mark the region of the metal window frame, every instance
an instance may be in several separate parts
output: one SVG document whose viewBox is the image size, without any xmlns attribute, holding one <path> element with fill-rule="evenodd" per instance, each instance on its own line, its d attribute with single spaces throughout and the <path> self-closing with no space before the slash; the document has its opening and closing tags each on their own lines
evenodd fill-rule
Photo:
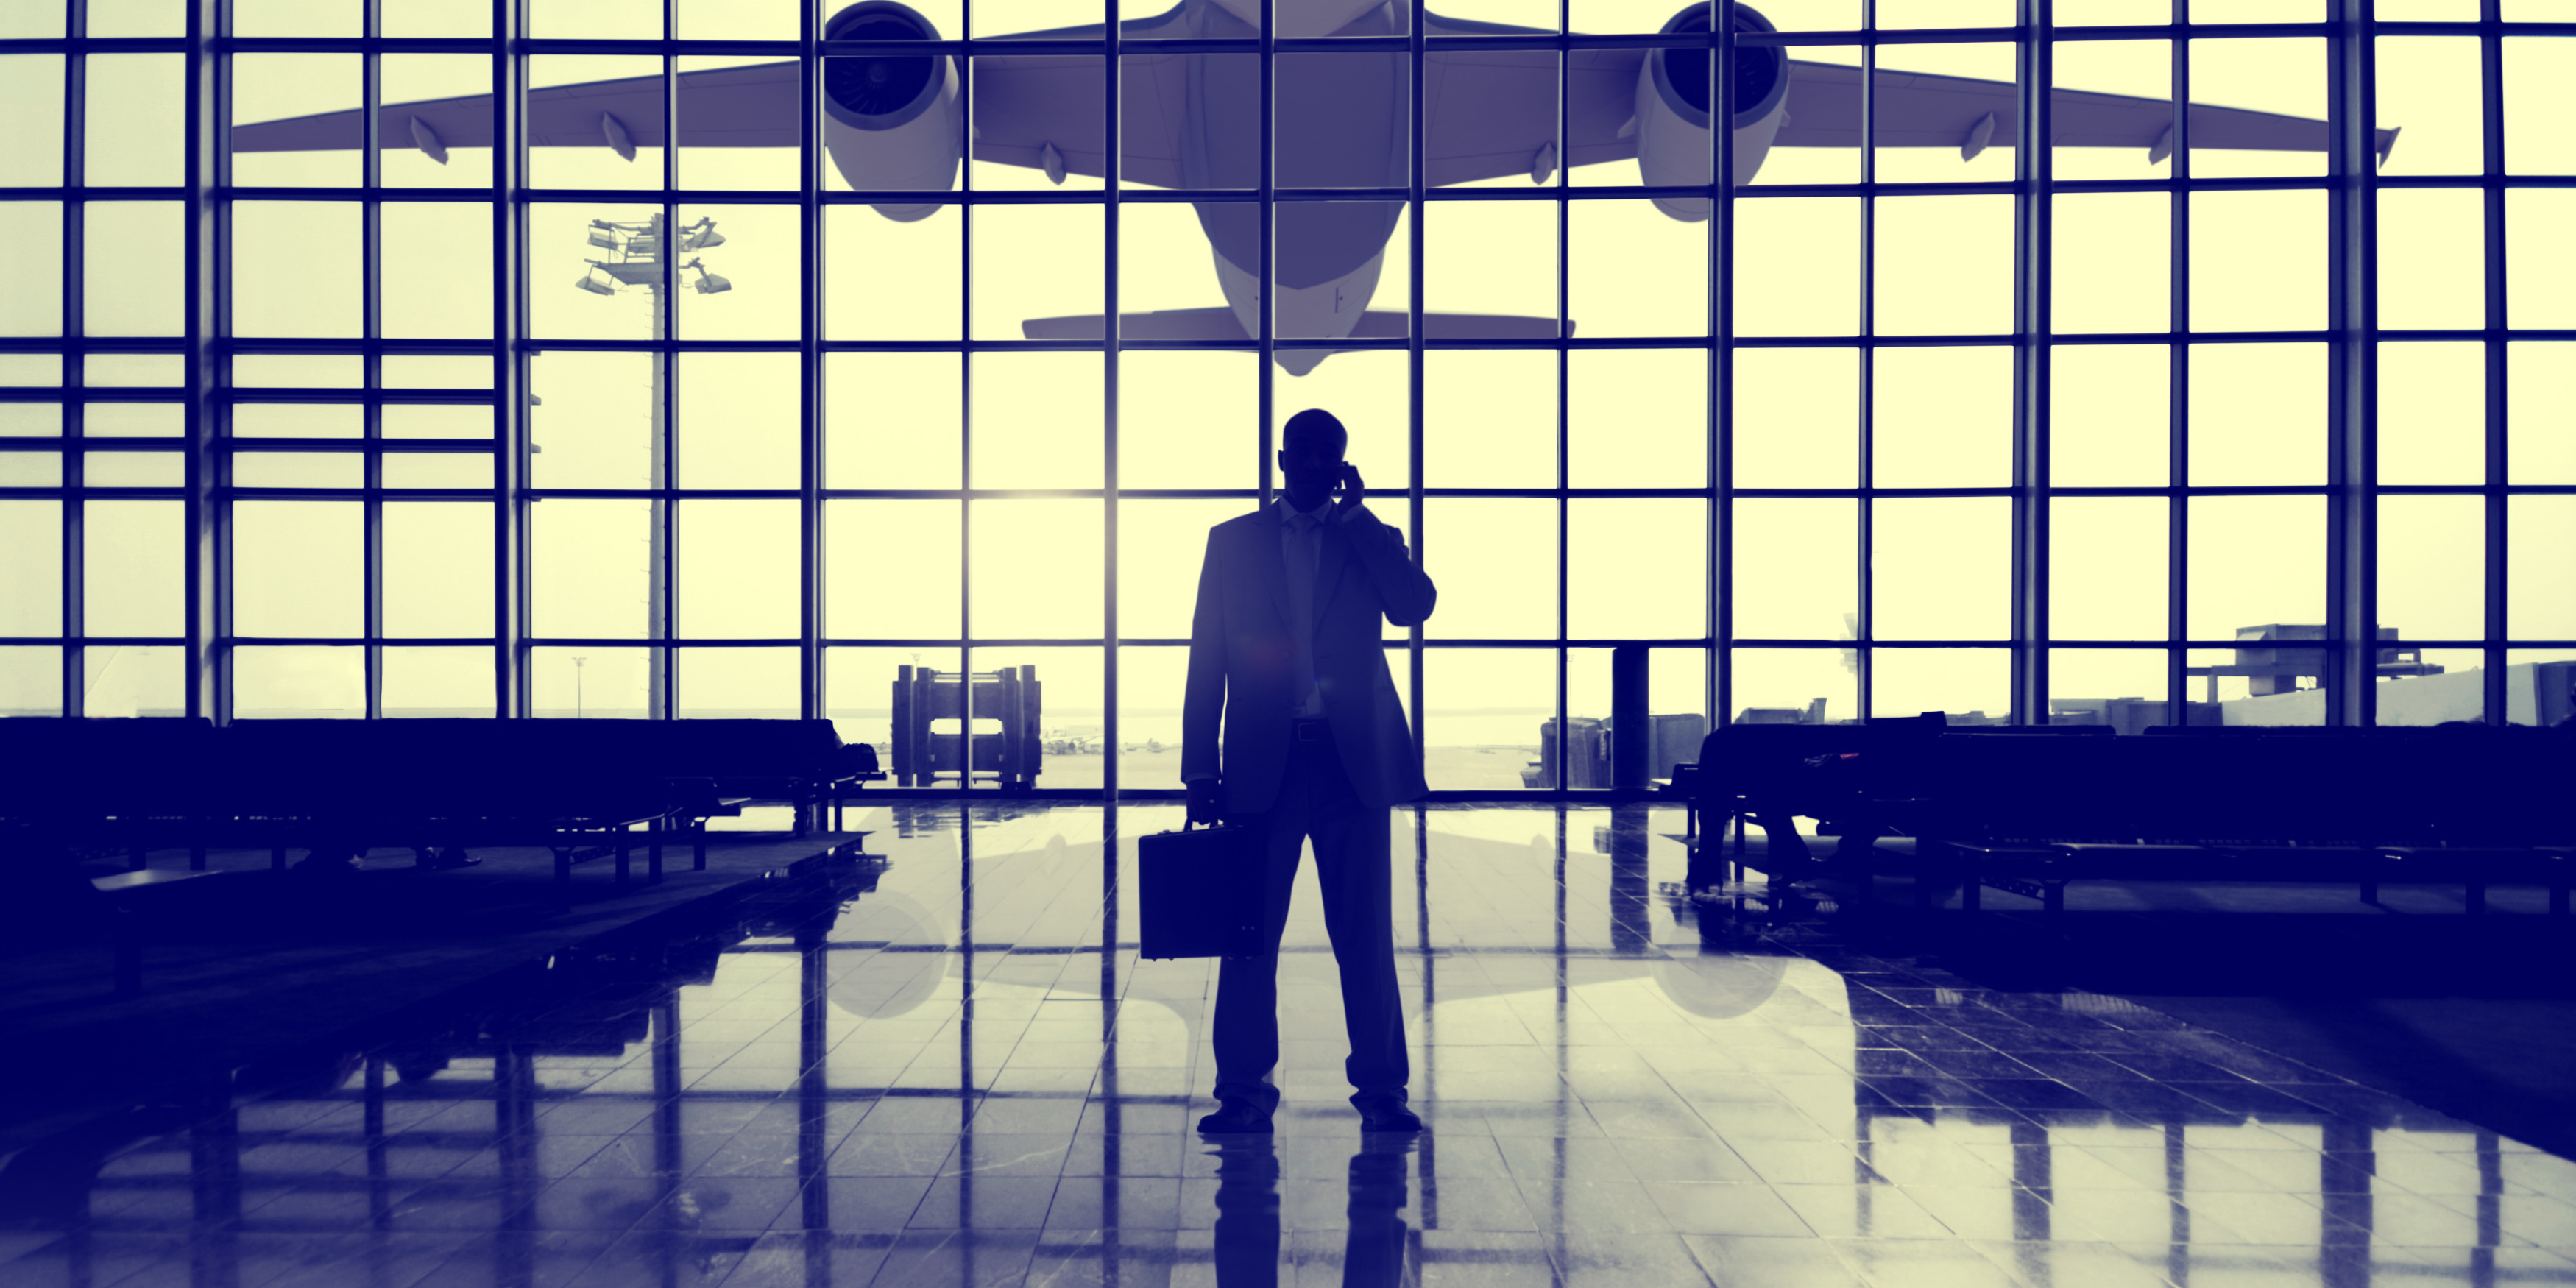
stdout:
<svg viewBox="0 0 2576 1288">
<path fill-rule="evenodd" d="M 2187 633 L 2191 502 L 2229 496 L 2316 495 L 2328 503 L 2329 720 L 2352 725 L 2374 720 L 2377 512 L 2382 497 L 2470 494 L 2484 499 L 2483 629 L 2475 639 L 2407 639 L 2408 646 L 2479 651 L 2488 719 L 2504 718 L 2504 667 L 2518 650 L 2576 648 L 2576 642 L 2510 637 L 2506 524 L 2513 497 L 2576 494 L 2576 484 L 2515 484 L 2508 469 L 2508 354 L 2512 342 L 2576 340 L 2576 329 L 2510 329 L 2504 212 L 2510 189 L 2576 187 L 2576 177 L 2508 175 L 2504 164 L 2503 39 L 2576 33 L 2573 23 L 2505 23 L 2500 0 L 2484 0 L 2476 22 L 2375 23 L 2366 0 L 2337 0 L 2324 22 L 2053 28 L 2050 0 L 2020 0 L 2013 28 L 1877 30 L 1874 0 L 1859 32 L 1764 32 L 1743 44 L 1860 46 L 1865 67 L 1888 45 L 2013 42 L 2023 111 L 2011 182 L 1880 183 L 1866 131 L 1858 182 L 1713 190 L 1573 185 L 1562 170 L 1533 190 L 1427 188 L 1421 137 L 1425 55 L 1435 49 L 1705 48 L 1724 77 L 1739 36 L 1722 21 L 1709 36 L 1569 35 L 1573 0 L 1560 0 L 1557 33 L 1509 37 L 1433 36 L 1414 22 L 1402 37 L 1151 43 L 1154 52 L 1258 51 L 1263 80 L 1261 185 L 1237 194 L 1122 190 L 1115 156 L 1100 191 L 979 191 L 968 163 L 959 191 L 917 195 L 960 207 L 961 329 L 955 341 L 871 342 L 826 339 L 820 276 L 830 261 L 823 208 L 885 200 L 888 194 L 825 191 L 816 101 L 821 57 L 869 47 L 821 40 L 819 10 L 805 5 L 794 41 L 677 40 L 680 0 L 664 0 L 663 40 L 532 39 L 521 0 L 493 0 L 487 39 L 387 39 L 371 0 L 357 38 L 234 37 L 221 0 L 194 0 L 184 38 L 91 39 L 84 0 L 68 0 L 64 38 L 0 41 L 0 52 L 64 55 L 64 172 L 59 187 L 0 190 L 0 198 L 58 202 L 63 217 L 62 336 L 0 340 L 0 352 L 61 354 L 61 386 L 0 389 L 0 399 L 61 404 L 60 439 L 0 440 L 0 446 L 61 453 L 60 486 L 0 488 L 0 498 L 59 501 L 62 634 L 0 639 L 0 644 L 59 648 L 59 709 L 81 715 L 89 647 L 148 642 L 187 650 L 187 711 L 229 720 L 235 648 L 323 643 L 363 650 L 366 715 L 382 717 L 386 648 L 403 644 L 491 648 L 497 715 L 532 718 L 534 649 L 572 644 L 652 649 L 661 717 L 676 716 L 681 648 L 796 647 L 799 715 L 828 715 L 830 648 L 907 646 L 973 649 L 1050 646 L 1099 649 L 1106 742 L 1119 745 L 1119 649 L 1186 643 L 1121 633 L 1117 591 L 1122 500 L 1271 497 L 1277 350 L 1326 347 L 1404 352 L 1408 372 L 1405 506 L 1418 558 L 1437 542 L 1429 502 L 1459 496 L 1552 500 L 1558 519 L 1554 635 L 1537 639 L 1402 638 L 1407 692 L 1427 744 L 1426 673 L 1434 650 L 1553 649 L 1557 750 L 1571 711 L 1569 650 L 1632 643 L 1703 650 L 1706 714 L 1723 724 L 1736 699 L 1735 648 L 1851 649 L 1862 712 L 1873 707 L 1872 660 L 1878 649 L 1996 648 L 2011 659 L 2013 721 L 2046 722 L 2054 650 L 2162 650 L 2169 718 L 2181 718 L 2189 650 L 2232 646 Z M 1353 199 L 1405 202 L 1410 323 L 1402 341 L 1281 340 L 1265 318 L 1250 342 L 973 340 L 975 207 L 987 204 L 1081 204 L 1101 209 L 1106 315 L 1120 308 L 1121 208 L 1129 202 L 1248 201 L 1261 205 L 1265 278 L 1277 203 Z M 726 342 L 550 340 L 530 326 L 528 207 L 584 199 L 659 205 L 795 205 L 804 264 L 795 340 Z M 2169 41 L 2175 95 L 2187 101 L 2193 41 L 2280 36 L 2318 38 L 2329 61 L 2335 148 L 2322 178 L 2208 179 L 2191 174 L 2188 113 L 2177 113 L 2172 173 L 2156 179 L 2059 181 L 2044 149 L 2056 41 Z M 664 149 L 659 191 L 540 188 L 528 183 L 524 106 L 530 57 L 553 54 L 650 54 L 669 78 L 684 55 L 771 54 L 803 62 L 802 179 L 792 192 L 683 188 L 676 145 Z M 792 489 L 686 489 L 666 472 L 648 492 L 533 487 L 528 458 L 528 357 L 536 348 L 649 352 L 664 371 L 664 462 L 674 462 L 680 352 L 796 352 L 804 430 Z M 353 54 L 372 105 L 386 53 L 464 53 L 491 58 L 499 150 L 489 188 L 387 188 L 372 145 L 357 189 L 233 186 L 226 144 L 232 54 L 299 51 Z M 1880 347 L 2008 344 L 2015 354 L 2012 481 L 1997 488 L 1881 488 L 1871 472 L 1870 376 Z M 2191 344 L 2263 341 L 2323 342 L 2330 360 L 2328 482 L 2313 486 L 2193 486 L 2188 428 Z M 1871 543 L 1875 502 L 1912 497 L 2003 497 L 2012 504 L 2012 623 L 2003 640 L 1877 640 L 1872 630 Z M 1877 336 L 1874 332 L 1876 198 L 1997 193 L 2014 199 L 2014 322 L 2008 335 Z M 2195 332 L 2189 310 L 2194 192 L 2316 190 L 2328 196 L 2329 325 L 2315 332 Z M 1404 51 L 1414 112 L 1408 186 L 1384 190 L 1285 190 L 1271 173 L 1273 60 L 1282 52 Z M 1572 202 L 1715 195 L 1706 233 L 1710 292 L 1704 336 L 1612 338 L 1565 336 L 1577 275 Z M 823 523 L 830 500 L 931 497 L 959 502 L 959 637 L 934 641 L 837 636 L 825 629 Z M 1706 502 L 1705 628 L 1701 637 L 1626 641 L 1574 634 L 1570 553 L 1575 501 L 1630 497 L 1692 497 Z M 1256 477 L 1249 488 L 1127 488 L 1119 475 L 1120 356 L 1127 351 L 1236 351 L 1257 354 Z M 953 489 L 826 488 L 821 426 L 832 352 L 954 352 L 961 356 L 961 485 Z M 1707 355 L 1706 478 L 1667 488 L 1576 488 L 1571 473 L 1572 352 L 1685 347 Z M 529 507 L 547 497 L 650 495 L 664 536 L 658 640 L 555 639 L 535 634 Z M 309 640 L 236 637 L 232 628 L 231 508 L 238 499 L 357 501 L 365 533 L 361 637 Z M 1428 207 L 1441 201 L 1553 202 L 1558 340 L 1433 342 L 1423 334 Z M 975 502 L 1042 495 L 1102 501 L 1102 635 L 1065 640 L 978 637 L 970 585 Z M 356 336 L 325 340 L 233 339 L 228 262 L 234 203 L 263 200 L 351 202 L 362 219 L 361 324 Z M 1557 369 L 1553 487 L 1452 489 L 1429 477 L 1424 435 L 1427 354 L 1432 350 L 1549 349 Z M 1773 347 L 1852 348 L 1862 369 L 1856 486 L 1842 490 L 1740 487 L 1734 478 L 1734 350 Z M 1104 381 L 1101 487 L 986 490 L 972 477 L 976 353 L 1097 351 Z M 1860 529 L 1856 639 L 1752 639 L 1734 635 L 1734 502 L 1789 497 L 1851 499 Z M 1852 336 L 1735 337 L 1735 202 L 1805 196 L 1852 197 L 1860 208 L 1858 329 Z M 800 514 L 798 634 L 776 639 L 676 639 L 675 528 L 683 500 L 793 498 Z M 2049 511 L 2056 498 L 2155 496 L 2168 501 L 2167 627 L 2161 640 L 2058 640 L 2048 626 Z M 2050 356 L 2059 346 L 2164 343 L 2168 347 L 2168 477 L 2161 486 L 2057 487 L 2050 478 Z M 2159 192 L 2171 199 L 2166 332 L 2061 335 L 2050 327 L 2053 198 L 2091 192 Z M 2377 346 L 2411 340 L 2478 340 L 2485 350 L 2484 481 L 2460 486 L 2383 482 L 2376 477 Z M 387 201 L 487 203 L 493 220 L 493 336 L 488 340 L 388 341 L 382 332 L 382 207 Z M 384 632 L 384 506 L 393 501 L 471 499 L 494 505 L 493 635 L 399 640 Z M 2486 312 L 2479 330 L 2381 329 L 2375 299 L 2377 193 L 2401 188 L 2480 191 Z M 2370 142 L 2380 36 L 2457 36 L 2477 39 L 2484 157 L 2476 175 L 2380 176 Z M 176 198 L 186 219 L 185 330 L 175 338 L 92 338 L 83 328 L 83 210 L 94 201 Z M 184 633 L 169 638 L 90 636 L 84 618 L 84 504 L 141 497 L 179 501 L 187 534 Z M 183 54 L 188 144 L 177 189 L 87 186 L 83 112 L 89 56 L 133 51 Z M 382 409 L 390 402 L 490 403 L 496 411 L 491 441 L 402 443 L 403 451 L 492 453 L 490 491 L 386 487 Z M 361 441 L 233 440 L 235 402 L 351 402 L 363 408 Z M 297 449 L 358 451 L 365 479 L 356 489 L 240 488 L 230 478 L 237 453 Z M 1100 39 L 1064 43 L 964 37 L 935 47 L 960 56 L 970 116 L 974 54 L 1061 52 L 1100 56 L 1108 128 L 1118 130 L 1125 41 L 1108 0 Z M 251 353 L 356 355 L 357 389 L 235 389 L 232 358 Z M 395 354 L 481 354 L 494 362 L 490 392 L 388 390 L 383 361 Z M 83 467 L 89 451 L 177 449 L 185 455 L 184 484 L 166 490 L 91 486 Z M 179 402 L 187 408 L 181 441 L 93 438 L 84 414 L 91 401 Z M 181 387 L 105 389 L 85 381 L 91 355 L 180 354 Z M 1101 799 L 1170 793 L 1118 781 L 1116 754 L 1105 757 Z M 1713 175 L 1732 171 L 1732 135 L 1711 131 Z"/>
</svg>

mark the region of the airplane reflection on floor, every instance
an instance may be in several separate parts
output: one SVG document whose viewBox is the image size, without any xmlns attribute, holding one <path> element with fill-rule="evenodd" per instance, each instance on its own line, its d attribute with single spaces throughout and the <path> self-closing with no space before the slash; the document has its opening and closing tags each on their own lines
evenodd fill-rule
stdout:
<svg viewBox="0 0 2576 1288">
<path fill-rule="evenodd" d="M 1338 1000 L 1310 887 L 1292 918 L 1283 988 L 1286 1106 L 1276 1140 L 1202 1140 L 1184 1129 L 1204 1104 L 1206 962 L 1137 962 L 1131 945 L 1134 836 L 1178 823 L 1176 808 L 900 807 L 884 823 L 886 859 L 771 881 L 688 930 L 602 943 L 361 1047 L 279 1060 L 51 1138 L 0 1163 L 0 1284 L 18 1285 L 733 1285 L 1594 1283 L 2163 1285 L 2576 1282 L 2576 1164 L 2108 997 L 1987 991 L 1939 970 L 1867 956 L 1818 919 L 1765 912 L 1757 888 L 1716 903 L 1679 898 L 1679 816 L 1646 809 L 1438 809 L 1399 814 L 1399 927 L 1425 1137 L 1365 1138 L 1341 1103 Z"/>
</svg>

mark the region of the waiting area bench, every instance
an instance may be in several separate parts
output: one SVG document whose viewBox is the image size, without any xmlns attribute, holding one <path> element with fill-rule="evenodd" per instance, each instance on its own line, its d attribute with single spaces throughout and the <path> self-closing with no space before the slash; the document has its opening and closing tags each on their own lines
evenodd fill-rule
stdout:
<svg viewBox="0 0 2576 1288">
<path fill-rule="evenodd" d="M 1845 845 L 1836 866 L 1864 882 L 1877 872 L 1910 872 L 1922 893 L 1956 882 L 1966 911 L 1978 910 L 1985 887 L 2026 895 L 2059 912 L 2067 884 L 2078 881 L 2350 882 L 2368 902 L 2389 882 L 2458 884 L 2471 912 L 2483 911 L 2489 885 L 2544 886 L 2552 912 L 2567 912 L 2576 859 L 2576 815 L 2567 785 L 2576 781 L 2576 734 L 2520 727 L 2253 730 L 2196 728 L 2135 736 L 2079 735 L 1990 727 L 1961 730 L 1901 721 L 1887 726 L 1746 726 L 1710 734 L 1698 766 L 1673 784 L 1695 814 L 1718 811 L 1736 820 L 1737 854 L 1724 858 L 1710 837 L 1695 848 L 1689 882 L 1696 889 L 1715 882 L 1721 861 L 1794 876 L 1823 870 L 1801 853 L 1744 855 L 1741 820 L 1802 814 L 1833 819 L 1827 830 L 1888 831 L 1915 838 L 1912 856 Z"/>
</svg>

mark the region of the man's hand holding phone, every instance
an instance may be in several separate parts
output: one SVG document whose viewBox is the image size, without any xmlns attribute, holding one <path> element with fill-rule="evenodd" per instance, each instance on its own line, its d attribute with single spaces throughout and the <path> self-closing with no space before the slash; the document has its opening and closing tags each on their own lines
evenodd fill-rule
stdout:
<svg viewBox="0 0 2576 1288">
<path fill-rule="evenodd" d="M 1366 488 L 1361 475 L 1355 465 L 1345 462 L 1340 468 L 1337 514 L 1345 514 L 1361 507 L 1365 502 Z"/>
</svg>

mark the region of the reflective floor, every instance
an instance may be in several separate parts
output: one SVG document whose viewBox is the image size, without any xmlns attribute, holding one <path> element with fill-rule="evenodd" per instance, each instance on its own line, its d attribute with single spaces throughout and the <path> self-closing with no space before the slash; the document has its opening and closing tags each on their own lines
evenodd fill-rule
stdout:
<svg viewBox="0 0 2576 1288">
<path fill-rule="evenodd" d="M 43 1285 L 731 1285 L 1269 1284 L 2258 1285 L 2576 1283 L 2576 1164 L 2106 996 L 2000 993 L 1843 945 L 1828 918 L 1777 915 L 1760 884 L 1715 903 L 1681 899 L 1680 816 L 1656 810 L 1455 809 L 1396 814 L 1398 942 L 1425 1136 L 1365 1139 L 1344 1099 L 1340 1005 L 1309 872 L 1282 963 L 1286 1097 L 1275 1141 L 1215 1144 L 1187 1130 L 1207 1102 L 1209 964 L 1135 959 L 1134 838 L 1178 824 L 1175 808 L 901 809 L 875 815 L 874 862 L 769 883 L 708 927 L 578 954 L 358 1048 L 279 1061 L 54 1138 L 0 1162 L 0 1285 Z"/>
</svg>

